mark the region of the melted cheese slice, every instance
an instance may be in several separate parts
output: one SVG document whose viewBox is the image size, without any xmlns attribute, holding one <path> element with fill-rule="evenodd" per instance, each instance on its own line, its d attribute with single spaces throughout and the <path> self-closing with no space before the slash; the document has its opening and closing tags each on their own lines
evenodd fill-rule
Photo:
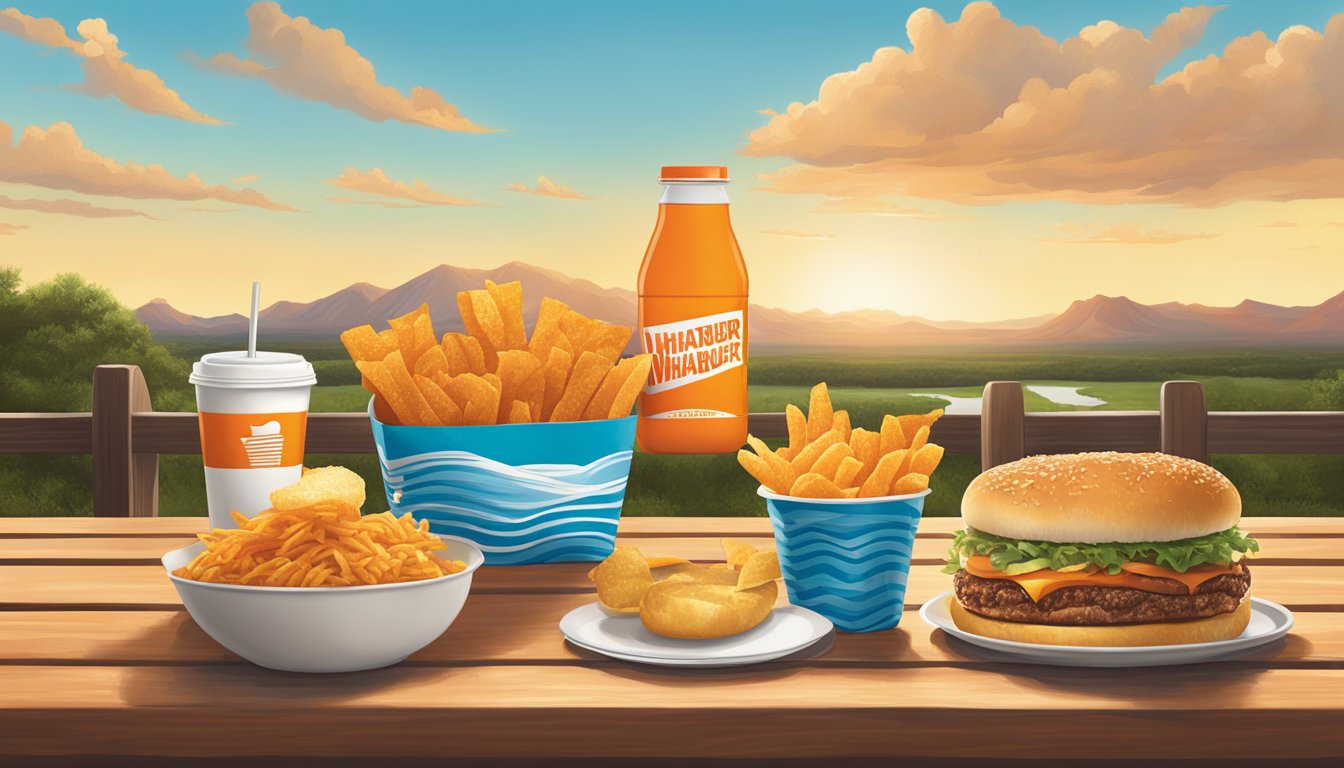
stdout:
<svg viewBox="0 0 1344 768">
<path fill-rule="evenodd" d="M 1009 580 L 1019 584 L 1035 602 L 1056 590 L 1068 587 L 1087 586 L 1123 587 L 1153 592 L 1151 578 L 1160 578 L 1176 580 L 1186 586 L 1189 594 L 1194 594 L 1200 584 L 1219 576 L 1240 573 L 1240 567 L 1204 566 L 1182 573 L 1145 563 L 1127 563 L 1122 566 L 1123 573 L 1113 575 L 1103 572 L 1073 572 L 1065 573 L 1044 569 L 1017 575 L 1009 575 L 991 567 L 989 556 L 978 555 L 965 559 L 964 570 L 980 578 Z"/>
</svg>

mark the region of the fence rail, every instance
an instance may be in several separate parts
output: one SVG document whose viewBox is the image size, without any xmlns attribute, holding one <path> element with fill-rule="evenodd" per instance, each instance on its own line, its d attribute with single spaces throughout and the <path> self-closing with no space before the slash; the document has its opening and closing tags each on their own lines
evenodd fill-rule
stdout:
<svg viewBox="0 0 1344 768">
<path fill-rule="evenodd" d="M 980 415 L 945 415 L 932 429 L 931 440 L 958 454 L 980 454 L 983 469 L 1034 454 L 1095 450 L 1160 451 L 1206 461 L 1209 454 L 1271 453 L 1344 454 L 1344 412 L 1207 412 L 1202 386 L 1198 382 L 1172 381 L 1163 384 L 1159 410 L 1029 413 L 1024 411 L 1022 384 L 1011 380 L 987 383 Z M 0 413 L 0 454 L 90 454 L 93 458 L 93 504 L 96 517 L 156 516 L 159 454 L 200 454 L 199 427 L 196 413 L 154 413 L 150 395 L 137 366 L 105 365 L 94 370 L 92 408 L 90 413 Z M 365 413 L 310 413 L 305 448 L 308 453 L 365 454 L 374 450 L 370 424 Z M 764 438 L 786 437 L 787 431 L 783 413 L 753 413 L 748 416 L 751 433 Z"/>
</svg>

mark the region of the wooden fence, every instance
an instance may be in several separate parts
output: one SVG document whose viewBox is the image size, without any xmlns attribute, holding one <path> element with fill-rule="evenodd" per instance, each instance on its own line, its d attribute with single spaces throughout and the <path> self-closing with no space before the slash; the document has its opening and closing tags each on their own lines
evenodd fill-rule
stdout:
<svg viewBox="0 0 1344 768">
<path fill-rule="evenodd" d="M 1173 380 L 1162 385 L 1159 411 L 1106 411 L 1026 413 L 1020 382 L 1000 381 L 986 384 L 981 415 L 946 415 L 935 425 L 931 438 L 952 453 L 979 454 L 984 469 L 1033 454 L 1097 450 L 1160 451 L 1206 461 L 1209 454 L 1268 453 L 1344 454 L 1344 412 L 1207 412 L 1202 385 L 1197 382 Z M 197 414 L 153 412 L 150 394 L 137 366 L 103 365 L 94 370 L 92 408 L 90 413 L 0 413 L 0 453 L 93 455 L 93 504 L 95 516 L 156 516 L 159 454 L 200 454 Z M 308 453 L 361 454 L 375 451 L 366 413 L 311 413 L 308 421 L 306 447 Z M 750 432 L 762 438 L 787 436 L 783 413 L 752 413 L 749 418 Z"/>
</svg>

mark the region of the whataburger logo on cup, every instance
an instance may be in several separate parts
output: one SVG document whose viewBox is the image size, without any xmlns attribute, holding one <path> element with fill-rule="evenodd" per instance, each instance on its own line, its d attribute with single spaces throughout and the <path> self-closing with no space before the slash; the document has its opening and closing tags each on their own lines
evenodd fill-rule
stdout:
<svg viewBox="0 0 1344 768">
<path fill-rule="evenodd" d="M 203 461 L 206 467 L 237 469 L 298 466 L 302 464 L 305 440 L 307 411 L 302 412 L 243 414 L 202 412 L 198 413 L 202 438 Z"/>
<path fill-rule="evenodd" d="M 642 328 L 644 349 L 654 355 L 649 378 L 644 391 L 649 394 L 655 394 L 708 378 L 743 365 L 743 314 L 740 309 L 717 314 Z"/>
</svg>

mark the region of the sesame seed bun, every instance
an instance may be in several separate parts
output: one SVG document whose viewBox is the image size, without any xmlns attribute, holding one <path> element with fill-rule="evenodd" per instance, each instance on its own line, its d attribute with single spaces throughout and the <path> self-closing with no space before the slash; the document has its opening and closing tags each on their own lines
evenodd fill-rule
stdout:
<svg viewBox="0 0 1344 768">
<path fill-rule="evenodd" d="M 977 635 L 1022 643 L 1073 646 L 1131 647 L 1215 642 L 1237 638 L 1248 626 L 1251 613 L 1250 600 L 1244 600 L 1231 612 L 1201 619 L 1155 623 L 1095 626 L 1063 626 L 1002 621 L 981 616 L 966 609 L 953 597 L 949 597 L 948 610 L 958 628 Z"/>
<path fill-rule="evenodd" d="M 1223 475 L 1207 465 L 1192 460 L 1159 453 L 1099 452 L 1034 456 L 992 468 L 974 479 L 962 497 L 962 519 L 968 527 L 1007 538 L 1064 543 L 1171 541 L 1205 535 L 1235 526 L 1241 517 L 1241 499 L 1235 487 Z"/>
</svg>

